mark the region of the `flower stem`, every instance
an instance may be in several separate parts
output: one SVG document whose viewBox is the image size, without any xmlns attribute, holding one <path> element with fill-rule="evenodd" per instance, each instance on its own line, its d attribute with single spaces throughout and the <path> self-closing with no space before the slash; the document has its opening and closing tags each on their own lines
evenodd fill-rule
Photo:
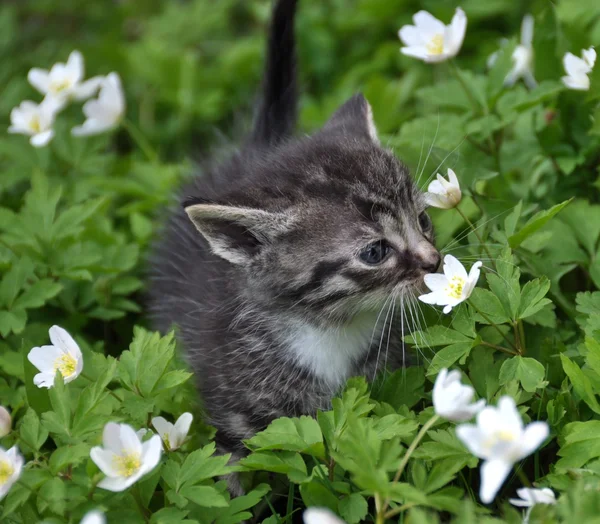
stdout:
<svg viewBox="0 0 600 524">
<path fill-rule="evenodd" d="M 402 460 L 393 480 L 394 484 L 398 482 L 411 456 L 420 442 L 431 427 L 439 420 L 440 416 L 435 414 L 425 423 L 409 447 Z M 390 501 L 388 496 L 377 515 L 377 523 L 384 521 L 379 518 L 385 519 L 386 511 Z"/>
<path fill-rule="evenodd" d="M 131 121 L 127 119 L 123 119 L 122 124 L 130 136 L 136 144 L 143 152 L 149 161 L 156 163 L 158 159 L 158 156 L 143 133 Z"/>
<path fill-rule="evenodd" d="M 402 505 L 387 512 L 384 516 L 385 519 L 388 519 L 416 505 L 416 503 L 414 502 L 410 502 Z"/>
<path fill-rule="evenodd" d="M 480 341 L 479 343 L 484 346 L 492 348 L 496 350 L 501 351 L 514 356 L 519 354 L 511 350 L 495 344 L 489 343 L 485 341 Z"/>
<path fill-rule="evenodd" d="M 470 301 L 469 302 L 470 306 L 480 315 L 493 327 L 496 329 L 496 330 L 513 349 L 518 353 L 514 354 L 520 353 L 514 344 L 499 328 L 487 315 L 482 312 Z"/>
<path fill-rule="evenodd" d="M 478 240 L 479 240 L 480 244 L 485 251 L 489 258 L 491 263 L 494 259 L 484 242 L 477 229 L 467 216 L 460 210 L 458 206 L 454 208 L 465 221 L 472 230 Z"/>
<path fill-rule="evenodd" d="M 527 487 L 531 487 L 532 485 L 525 473 L 520 465 L 516 465 L 515 470 L 515 472 L 523 484 L 523 485 Z"/>
<path fill-rule="evenodd" d="M 520 343 L 523 355 L 526 352 L 525 335 L 523 324 L 522 320 L 518 320 L 517 322 L 519 330 L 520 339 Z"/>
</svg>

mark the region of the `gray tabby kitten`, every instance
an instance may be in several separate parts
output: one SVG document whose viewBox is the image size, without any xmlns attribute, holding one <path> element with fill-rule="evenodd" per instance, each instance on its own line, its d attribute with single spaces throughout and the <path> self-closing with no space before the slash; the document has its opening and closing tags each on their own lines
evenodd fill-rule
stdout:
<svg viewBox="0 0 600 524">
<path fill-rule="evenodd" d="M 171 215 L 164 236 L 157 245 L 151 279 L 151 310 L 156 328 L 165 331 L 175 323 L 195 371 L 220 450 L 241 457 L 245 449 L 241 441 L 264 429 L 275 417 L 314 414 L 318 408 L 327 408 L 331 399 L 350 376 L 366 374 L 371 378 L 387 359 L 379 358 L 380 340 L 388 321 L 378 317 L 389 298 L 421 288 L 423 275 L 436 271 L 441 257 L 433 245 L 433 234 L 424 201 L 405 168 L 390 152 L 380 147 L 369 104 L 361 94 L 351 98 L 312 136 L 292 138 L 296 117 L 296 84 L 293 21 L 297 0 L 279 0 L 274 9 L 262 99 L 250 138 L 229 161 L 194 179 L 184 190 L 183 209 Z M 389 347 L 390 360 L 402 350 L 400 337 Z"/>
</svg>

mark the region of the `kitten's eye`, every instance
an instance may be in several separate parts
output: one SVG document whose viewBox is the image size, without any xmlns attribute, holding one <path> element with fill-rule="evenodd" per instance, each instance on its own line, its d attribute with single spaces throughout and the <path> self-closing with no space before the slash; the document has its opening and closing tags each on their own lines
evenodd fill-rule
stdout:
<svg viewBox="0 0 600 524">
<path fill-rule="evenodd" d="M 392 250 L 392 247 L 384 240 L 380 240 L 370 244 L 363 249 L 359 254 L 360 260 L 369 265 L 377 265 L 382 263 Z"/>
<path fill-rule="evenodd" d="M 430 218 L 427 213 L 424 212 L 419 215 L 418 220 L 419 220 L 419 224 L 423 232 L 425 232 L 429 231 L 432 227 L 432 223 Z"/>
</svg>

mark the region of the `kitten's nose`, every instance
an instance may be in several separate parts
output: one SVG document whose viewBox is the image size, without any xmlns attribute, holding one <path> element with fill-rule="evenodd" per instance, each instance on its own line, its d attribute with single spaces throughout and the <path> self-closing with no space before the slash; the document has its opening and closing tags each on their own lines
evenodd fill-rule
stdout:
<svg viewBox="0 0 600 524">
<path fill-rule="evenodd" d="M 441 260 L 441 256 L 437 250 L 431 248 L 426 255 L 425 253 L 421 258 L 421 263 L 420 265 L 421 269 L 427 273 L 434 273 L 438 270 Z"/>
</svg>

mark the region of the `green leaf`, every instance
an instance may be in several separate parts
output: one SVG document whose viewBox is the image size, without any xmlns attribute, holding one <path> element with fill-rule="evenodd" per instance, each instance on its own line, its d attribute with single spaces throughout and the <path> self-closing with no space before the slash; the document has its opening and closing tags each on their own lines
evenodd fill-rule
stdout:
<svg viewBox="0 0 600 524">
<path fill-rule="evenodd" d="M 57 295 L 63 289 L 62 285 L 49 279 L 44 279 L 38 281 L 31 286 L 14 301 L 14 308 L 26 309 L 42 307 L 46 302 Z"/>
<path fill-rule="evenodd" d="M 202 507 L 228 507 L 228 500 L 213 486 L 185 486 L 179 491 L 180 495 L 188 499 Z"/>
<path fill-rule="evenodd" d="M 600 457 L 600 421 L 594 420 L 585 422 L 574 422 L 566 425 L 563 430 L 562 437 L 564 442 L 557 454 L 562 458 L 555 465 L 556 469 L 561 470 L 567 469 L 580 468 L 592 460 Z"/>
<path fill-rule="evenodd" d="M 518 318 L 523 319 L 531 316 L 535 314 L 547 305 L 552 302 L 548 299 L 544 298 L 550 288 L 550 282 L 547 278 L 543 277 L 542 278 L 533 280 L 525 284 L 521 291 L 521 297 L 519 310 L 517 314 Z"/>
<path fill-rule="evenodd" d="M 467 336 L 460 332 L 453 329 L 438 325 L 434 325 L 425 331 L 417 331 L 405 337 L 405 341 L 415 345 L 418 347 L 429 346 L 434 347 L 444 345 L 444 346 L 459 343 L 470 343 L 474 338 Z"/>
<path fill-rule="evenodd" d="M 231 472 L 232 468 L 227 465 L 230 455 L 225 455 L 213 456 L 216 450 L 214 442 L 204 447 L 193 452 L 188 455 L 182 465 L 177 478 L 176 490 L 179 490 L 181 486 L 197 484 L 213 477 L 225 475 Z"/>
<path fill-rule="evenodd" d="M 267 484 L 260 484 L 247 494 L 233 499 L 231 500 L 227 509 L 221 511 L 214 524 L 235 524 L 243 520 L 247 520 L 252 517 L 252 514 L 246 511 L 246 510 L 255 506 L 272 488 Z"/>
<path fill-rule="evenodd" d="M 520 230 L 519 232 L 509 236 L 509 246 L 513 249 L 521 245 L 523 241 L 541 228 L 552 218 L 568 205 L 572 199 L 569 199 L 546 210 L 541 211 L 532 216 L 528 221 Z"/>
<path fill-rule="evenodd" d="M 24 443 L 31 447 L 33 451 L 39 451 L 42 446 L 48 438 L 48 433 L 45 428 L 42 427 L 38 416 L 34 410 L 30 408 L 28 408 L 26 413 L 21 422 L 19 429 L 20 435 Z"/>
<path fill-rule="evenodd" d="M 71 445 L 61 447 L 54 451 L 50 457 L 49 464 L 50 469 L 54 475 L 56 475 L 68 466 L 76 466 L 89 456 L 91 447 L 88 444 L 82 443 Z"/>
<path fill-rule="evenodd" d="M 326 486 L 321 482 L 315 481 L 313 482 L 300 485 L 300 492 L 303 502 L 306 507 L 314 506 L 327 508 L 337 513 L 338 505 L 338 500 L 335 494 Z"/>
<path fill-rule="evenodd" d="M 246 442 L 249 447 L 257 451 L 275 449 L 305 453 L 320 458 L 325 458 L 325 451 L 323 443 L 323 436 L 318 423 L 313 417 L 303 416 L 298 418 L 293 418 L 283 417 L 275 420 L 263 431 L 258 433 Z"/>
<path fill-rule="evenodd" d="M 240 465 L 250 470 L 260 470 L 283 474 L 287 475 L 293 482 L 298 483 L 304 482 L 307 477 L 307 471 L 305 461 L 299 453 L 287 451 L 256 451 L 239 461 Z"/>
<path fill-rule="evenodd" d="M 560 356 L 563 368 L 571 383 L 575 392 L 595 413 L 600 414 L 600 405 L 597 400 L 591 383 L 589 379 L 578 366 L 562 353 Z"/>
<path fill-rule="evenodd" d="M 349 524 L 355 524 L 364 520 L 368 512 L 368 504 L 366 498 L 357 493 L 353 493 L 348 496 L 341 499 L 338 504 L 338 514 Z"/>
<path fill-rule="evenodd" d="M 499 381 L 501 385 L 505 385 L 512 380 L 518 380 L 521 384 L 524 390 L 528 392 L 534 392 L 536 389 L 545 387 L 547 383 L 543 380 L 545 375 L 545 368 L 540 362 L 532 358 L 519 356 L 515 356 L 504 361 L 500 369 Z"/>
<path fill-rule="evenodd" d="M 66 494 L 67 492 L 65 482 L 59 478 L 54 478 L 42 484 L 37 499 L 37 507 L 39 512 L 44 512 L 46 508 L 59 515 L 63 515 L 66 508 Z"/>
<path fill-rule="evenodd" d="M 407 368 L 399 369 L 390 375 L 382 374 L 381 383 L 376 382 L 373 386 L 372 391 L 372 395 L 373 399 L 386 403 L 398 409 L 402 406 L 412 407 L 422 398 L 425 396 L 424 389 L 425 377 L 423 368 L 415 366 Z"/>
<path fill-rule="evenodd" d="M 461 364 L 464 364 L 473 347 L 479 344 L 479 339 L 469 340 L 467 342 L 453 344 L 436 352 L 427 369 L 427 376 L 435 376 L 442 368 L 450 368 L 455 362 L 460 361 Z"/>
<path fill-rule="evenodd" d="M 477 310 L 488 316 L 489 320 L 482 315 L 478 315 L 478 322 L 489 324 L 490 321 L 496 324 L 506 323 L 510 322 L 510 318 L 505 309 L 505 308 L 495 294 L 483 288 L 475 288 L 469 299 L 469 303 Z"/>
</svg>

